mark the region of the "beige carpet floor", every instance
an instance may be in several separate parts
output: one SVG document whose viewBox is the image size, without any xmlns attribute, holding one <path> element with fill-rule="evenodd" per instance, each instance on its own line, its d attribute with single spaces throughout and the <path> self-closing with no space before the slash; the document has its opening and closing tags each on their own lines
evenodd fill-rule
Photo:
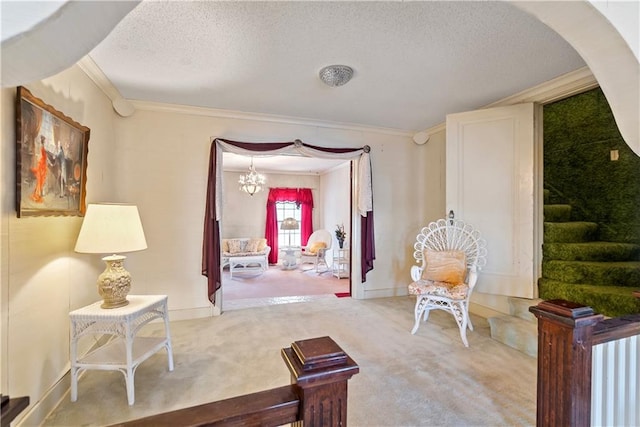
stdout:
<svg viewBox="0 0 640 427">
<path fill-rule="evenodd" d="M 138 418 L 158 413 L 285 385 L 289 382 L 289 374 L 279 354 L 280 349 L 297 340 L 329 335 L 360 365 L 360 372 L 349 381 L 348 424 L 352 426 L 523 426 L 535 424 L 536 359 L 490 339 L 487 321 L 478 317 L 472 317 L 475 327 L 468 335 L 470 348 L 463 347 L 453 318 L 447 312 L 435 311 L 415 335 L 411 335 L 414 301 L 410 296 L 368 300 L 341 298 L 323 299 L 308 303 L 285 304 L 229 311 L 218 317 L 175 322 L 171 323 L 176 370 L 168 373 L 166 353 L 162 351 L 153 356 L 138 368 L 135 378 L 136 405 L 127 406 L 123 375 L 117 372 L 89 371 L 80 377 L 78 402 L 71 403 L 67 395 L 46 420 L 45 426 L 99 426 Z M 158 335 L 162 329 L 160 323 L 146 326 L 148 334 Z"/>
<path fill-rule="evenodd" d="M 258 274 L 254 272 L 237 273 L 231 278 L 228 269 L 223 270 L 222 281 L 222 307 L 223 311 L 276 304 L 309 301 L 328 297 L 335 298 L 335 293 L 348 293 L 350 286 L 348 277 L 340 279 L 332 275 L 330 271 L 318 274 L 312 265 L 305 265 L 303 269 L 299 268 L 290 270 L 284 270 L 279 266 L 270 266 L 266 272 Z"/>
</svg>

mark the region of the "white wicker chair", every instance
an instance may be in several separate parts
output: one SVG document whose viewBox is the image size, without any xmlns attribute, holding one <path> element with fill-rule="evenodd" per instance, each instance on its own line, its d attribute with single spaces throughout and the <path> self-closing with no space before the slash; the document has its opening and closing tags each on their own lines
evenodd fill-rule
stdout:
<svg viewBox="0 0 640 427">
<path fill-rule="evenodd" d="M 419 266 L 411 266 L 411 277 L 414 282 L 409 285 L 409 292 L 417 297 L 414 313 L 415 317 L 415 323 L 411 333 L 415 334 L 419 328 L 421 316 L 427 322 L 430 310 L 435 309 L 445 310 L 451 313 L 457 322 L 464 345 L 468 347 L 466 333 L 467 327 L 473 331 L 473 326 L 469 317 L 468 310 L 469 300 L 478 278 L 478 270 L 486 264 L 486 254 L 485 241 L 480 238 L 480 233 L 470 225 L 459 220 L 447 219 L 440 219 L 421 229 L 414 245 L 414 257 Z M 463 284 L 455 287 L 445 283 L 427 280 L 423 278 L 423 271 L 427 266 L 424 254 L 426 249 L 433 251 L 463 251 L 466 257 L 466 277 Z"/>
<path fill-rule="evenodd" d="M 322 265 L 325 267 L 324 273 L 329 270 L 326 260 L 326 252 L 331 249 L 332 243 L 332 237 L 330 232 L 326 230 L 321 229 L 313 232 L 308 239 L 307 245 L 302 247 L 301 258 L 301 266 L 306 263 L 314 264 L 315 270 L 316 272 L 320 273 L 319 266 Z M 326 246 L 314 252 L 310 251 L 312 245 L 317 242 L 323 242 Z"/>
</svg>

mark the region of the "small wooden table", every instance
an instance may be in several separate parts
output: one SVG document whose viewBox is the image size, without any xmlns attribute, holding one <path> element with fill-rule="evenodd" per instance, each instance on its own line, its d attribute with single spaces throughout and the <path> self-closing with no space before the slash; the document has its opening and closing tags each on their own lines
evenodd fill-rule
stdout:
<svg viewBox="0 0 640 427">
<path fill-rule="evenodd" d="M 122 372 L 125 377 L 127 396 L 129 405 L 133 405 L 135 400 L 134 391 L 134 376 L 137 366 L 164 347 L 167 351 L 169 371 L 173 371 L 174 367 L 167 306 L 168 297 L 164 295 L 128 295 L 129 305 L 112 309 L 101 309 L 102 300 L 69 313 L 70 322 L 71 401 L 76 402 L 78 375 L 83 370 L 116 370 Z M 77 349 L 78 341 L 83 335 L 107 334 L 116 337 L 106 344 L 90 351 L 78 358 Z M 165 337 L 135 337 L 144 325 L 156 319 L 163 319 L 165 326 Z"/>
</svg>

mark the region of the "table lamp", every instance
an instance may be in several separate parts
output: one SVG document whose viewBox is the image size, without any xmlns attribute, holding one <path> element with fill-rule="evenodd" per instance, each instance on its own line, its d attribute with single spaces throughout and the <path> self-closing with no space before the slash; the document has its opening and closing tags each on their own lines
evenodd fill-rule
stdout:
<svg viewBox="0 0 640 427">
<path fill-rule="evenodd" d="M 295 230 L 299 229 L 299 224 L 298 222 L 295 218 L 289 217 L 283 220 L 281 224 L 281 229 L 284 230 L 288 230 L 289 232 L 289 247 L 291 247 L 291 230 Z"/>
<path fill-rule="evenodd" d="M 103 254 L 114 254 L 101 258 L 106 264 L 106 268 L 98 278 L 97 285 L 99 294 L 103 299 L 102 308 L 108 309 L 126 306 L 129 302 L 126 297 L 131 287 L 131 274 L 122 266 L 126 257 L 117 253 L 137 251 L 146 249 L 147 245 L 137 207 L 133 205 L 99 203 L 101 204 L 89 204 L 85 215 L 75 247 L 75 251 L 80 253 Z"/>
</svg>

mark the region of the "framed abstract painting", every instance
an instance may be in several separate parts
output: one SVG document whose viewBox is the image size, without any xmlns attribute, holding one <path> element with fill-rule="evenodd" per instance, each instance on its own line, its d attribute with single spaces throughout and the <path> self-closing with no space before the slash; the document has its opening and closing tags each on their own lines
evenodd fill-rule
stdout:
<svg viewBox="0 0 640 427">
<path fill-rule="evenodd" d="M 35 216 L 84 216 L 85 208 L 87 159 L 90 130 L 34 96 L 25 87 L 18 87 L 16 103 L 16 185 L 16 208 L 18 217 Z"/>
</svg>

